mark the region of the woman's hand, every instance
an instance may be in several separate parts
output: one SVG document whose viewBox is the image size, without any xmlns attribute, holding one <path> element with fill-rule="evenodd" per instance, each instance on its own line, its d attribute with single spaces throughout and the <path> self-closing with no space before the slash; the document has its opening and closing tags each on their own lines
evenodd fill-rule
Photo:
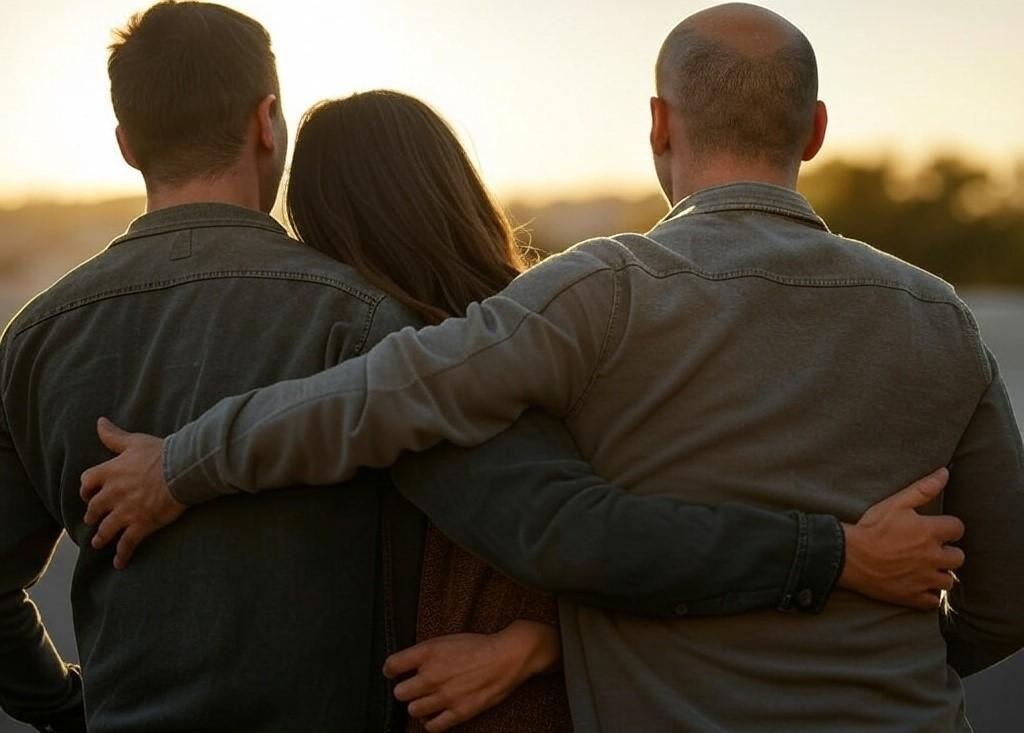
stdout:
<svg viewBox="0 0 1024 733">
<path fill-rule="evenodd" d="M 393 655 L 386 662 L 383 674 L 390 679 L 407 674 L 412 675 L 396 686 L 394 695 L 398 700 L 409 703 L 409 715 L 423 721 L 427 731 L 434 733 L 447 730 L 500 703 L 529 678 L 553 667 L 561 659 L 561 644 L 558 630 L 548 624 L 518 620 L 496 634 L 458 634 L 432 639 Z"/>
<path fill-rule="evenodd" d="M 123 569 L 141 541 L 154 532 L 176 520 L 187 508 L 172 496 L 164 479 L 162 464 L 163 440 L 147 434 L 126 432 L 104 418 L 98 421 L 97 432 L 104 445 L 119 455 L 109 461 L 89 469 L 82 474 L 80 496 L 89 504 L 83 521 L 90 526 L 100 522 L 91 544 L 96 550 L 104 547 L 119 536 L 114 563 L 115 568 Z"/>
</svg>

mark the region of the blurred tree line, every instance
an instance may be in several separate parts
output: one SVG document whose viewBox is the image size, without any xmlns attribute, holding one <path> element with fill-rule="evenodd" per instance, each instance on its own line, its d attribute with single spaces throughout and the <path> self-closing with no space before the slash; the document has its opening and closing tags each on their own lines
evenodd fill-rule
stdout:
<svg viewBox="0 0 1024 733">
<path fill-rule="evenodd" d="M 801 179 L 801 188 L 835 232 L 864 241 L 933 272 L 958 285 L 1024 285 L 1024 160 L 1019 163 L 1009 181 L 999 178 L 984 167 L 952 156 L 936 158 L 913 170 L 891 161 L 855 162 L 835 159 L 814 164 Z M 73 266 L 100 250 L 144 209 L 144 201 L 136 197 L 93 203 L 61 204 L 40 201 L 15 209 L 0 209 L 0 303 L 20 301 L 43 288 Z M 653 191 L 649 196 L 633 199 L 611 196 L 530 204 L 519 202 L 508 206 L 514 220 L 525 227 L 524 239 L 543 252 L 555 252 L 589 237 L 624 231 L 648 231 L 667 211 L 663 196 Z"/>
<path fill-rule="evenodd" d="M 889 163 L 867 164 L 831 161 L 813 170 L 801 182 L 801 188 L 834 232 L 865 241 L 959 285 L 996 284 L 1024 285 L 1024 161 L 1017 165 L 1012 181 L 996 181 L 987 169 L 953 157 L 939 157 L 908 176 Z"/>
<path fill-rule="evenodd" d="M 932 272 L 957 285 L 1024 285 L 1024 161 L 1018 164 L 1011 181 L 1000 180 L 984 167 L 950 156 L 943 155 L 912 171 L 891 161 L 858 162 L 836 159 L 813 166 L 801 179 L 800 188 L 834 232 L 863 241 Z M 559 251 L 581 239 L 621 231 L 646 231 L 667 211 L 662 196 L 654 194 L 632 201 L 612 197 L 541 205 L 513 204 L 510 208 L 513 218 L 531 234 L 531 245 L 545 252 Z"/>
</svg>

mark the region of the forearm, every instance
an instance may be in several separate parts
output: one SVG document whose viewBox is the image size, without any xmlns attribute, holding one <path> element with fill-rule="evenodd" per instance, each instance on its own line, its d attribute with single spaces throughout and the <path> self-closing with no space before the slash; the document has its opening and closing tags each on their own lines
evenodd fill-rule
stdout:
<svg viewBox="0 0 1024 733">
<path fill-rule="evenodd" d="M 586 387 L 600 357 L 610 316 L 592 304 L 611 297 L 610 275 L 600 270 L 588 284 L 592 292 L 566 291 L 539 311 L 503 295 L 470 307 L 467 317 L 417 332 L 408 328 L 385 339 L 366 355 L 309 378 L 279 384 L 219 403 L 208 413 L 169 438 L 165 446 L 165 477 L 174 496 L 187 505 L 237 490 L 251 491 L 292 485 L 336 483 L 350 478 L 359 466 L 389 466 L 404 450 L 423 450 L 445 439 L 460 445 L 475 445 L 500 432 L 531 403 L 562 415 Z"/>
<path fill-rule="evenodd" d="M 84 730 L 84 714 L 82 706 L 81 681 L 78 670 L 64 663 L 46 632 L 36 608 L 24 590 L 36 584 L 48 564 L 62 531 L 38 498 L 21 463 L 6 423 L 6 414 L 0 411 L 0 475 L 4 483 L 0 492 L 0 642 L 0 705 L 12 717 L 35 725 L 52 724 L 55 732 Z"/>
<path fill-rule="evenodd" d="M 1024 534 L 1020 531 L 1024 518 L 1024 451 L 1009 400 L 993 359 L 993 382 L 980 404 L 957 450 L 946 495 L 945 511 L 960 517 L 967 528 L 962 545 L 967 560 L 959 574 L 959 583 L 948 596 L 952 611 L 944 625 L 950 663 L 962 676 L 972 674 L 1000 661 L 1024 646 Z"/>
<path fill-rule="evenodd" d="M 11 717 L 33 725 L 54 724 L 54 730 L 84 730 L 84 710 L 82 700 L 81 678 L 77 668 L 67 665 L 61 658 L 39 620 L 37 609 L 21 590 L 0 595 L 0 703 Z"/>
<path fill-rule="evenodd" d="M 835 518 L 789 512 L 779 513 L 738 505 L 710 507 L 683 503 L 673 498 L 631 495 L 595 476 L 559 421 L 531 412 L 500 436 L 471 451 L 444 444 L 422 455 L 403 458 L 391 472 L 398 486 L 449 537 L 524 584 L 569 597 L 584 604 L 649 616 L 726 614 L 767 607 L 818 611 L 827 599 L 841 569 L 844 536 Z"/>
<path fill-rule="evenodd" d="M 384 340 L 373 352 L 306 379 L 286 382 L 222 401 L 200 419 L 167 438 L 163 464 L 170 489 L 178 499 L 190 504 L 210 497 L 209 487 L 224 493 L 278 488 L 301 483 L 315 485 L 341 482 L 350 478 L 360 466 L 388 466 L 405 450 L 423 450 L 445 437 L 466 444 L 482 441 L 516 418 L 521 402 L 487 400 L 479 390 L 486 380 L 477 376 L 476 369 L 461 368 L 458 375 L 444 371 L 451 365 L 449 359 L 433 360 L 430 351 L 438 341 L 448 342 L 444 333 L 423 343 L 418 334 L 409 328 Z M 477 366 L 490 370 L 490 364 Z"/>
</svg>

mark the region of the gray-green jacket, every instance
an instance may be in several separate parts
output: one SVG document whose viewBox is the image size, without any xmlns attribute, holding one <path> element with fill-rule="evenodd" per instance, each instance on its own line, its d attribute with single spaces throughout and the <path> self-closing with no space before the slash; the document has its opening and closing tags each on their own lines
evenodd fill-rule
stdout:
<svg viewBox="0 0 1024 733">
<path fill-rule="evenodd" d="M 1005 658 L 1024 643 L 1024 532 L 1024 467 L 1020 436 L 994 360 L 984 347 L 971 314 L 947 283 L 863 244 L 833 235 L 799 194 L 764 184 L 739 183 L 699 192 L 681 202 L 650 233 L 591 240 L 548 260 L 458 320 L 390 336 L 367 355 L 317 375 L 228 399 L 168 439 L 164 467 L 173 492 L 192 501 L 220 493 L 345 479 L 361 465 L 387 466 L 404 450 L 422 450 L 444 439 L 466 446 L 486 441 L 534 405 L 564 419 L 583 454 L 601 474 L 639 494 L 667 492 L 698 502 L 738 501 L 764 507 L 832 513 L 851 521 L 893 489 L 944 464 L 953 466 L 944 508 L 966 521 L 966 561 L 953 602 L 948 650 L 962 674 Z M 758 612 L 732 617 L 649 620 L 564 602 L 562 615 L 566 665 L 575 720 L 580 731 L 936 733 L 967 730 L 960 679 L 949 664 L 938 613 L 914 613 L 838 590 L 819 617 Z"/>
</svg>

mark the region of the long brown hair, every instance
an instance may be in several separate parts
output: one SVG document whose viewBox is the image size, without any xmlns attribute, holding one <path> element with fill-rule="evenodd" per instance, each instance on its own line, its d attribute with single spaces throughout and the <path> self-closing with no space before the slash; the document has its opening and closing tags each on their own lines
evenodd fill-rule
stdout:
<svg viewBox="0 0 1024 733">
<path fill-rule="evenodd" d="M 498 292 L 526 267 L 509 220 L 493 200 L 449 125 L 425 103 L 398 92 L 378 90 L 318 103 L 305 114 L 298 131 L 287 195 L 287 214 L 293 230 L 304 243 L 355 268 L 366 280 L 422 316 L 427 323 L 438 323 L 451 315 L 463 315 L 468 305 Z"/>
</svg>

